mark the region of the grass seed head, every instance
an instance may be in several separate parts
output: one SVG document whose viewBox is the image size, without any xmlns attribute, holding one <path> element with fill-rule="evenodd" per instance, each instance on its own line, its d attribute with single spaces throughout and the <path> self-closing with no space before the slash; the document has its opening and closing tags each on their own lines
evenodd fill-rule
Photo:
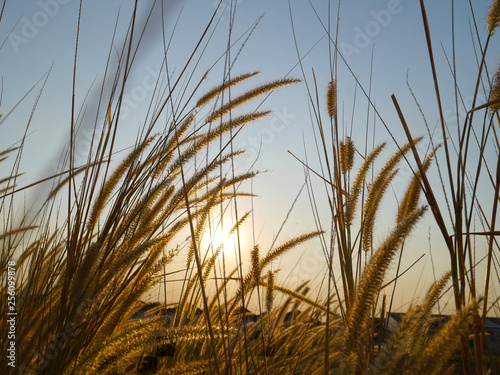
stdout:
<svg viewBox="0 0 500 375">
<path fill-rule="evenodd" d="M 500 1 L 498 0 L 494 0 L 490 8 L 490 11 L 487 18 L 487 29 L 489 32 L 493 34 L 498 26 L 500 22 Z"/>
<path fill-rule="evenodd" d="M 340 164 L 342 173 L 345 174 L 352 169 L 354 161 L 354 146 L 352 141 L 350 137 L 346 137 L 346 142 L 340 141 Z"/>
<path fill-rule="evenodd" d="M 329 117 L 332 119 L 337 117 L 337 91 L 336 84 L 335 80 L 333 80 L 328 84 L 327 93 L 327 109 Z"/>
<path fill-rule="evenodd" d="M 490 102 L 493 101 L 499 101 L 500 99 L 500 67 L 495 75 L 494 80 L 493 87 L 491 91 L 490 98 Z M 497 112 L 500 108 L 500 103 L 496 103 L 490 106 L 490 110 L 493 112 Z"/>
<path fill-rule="evenodd" d="M 252 273 L 254 280 L 255 283 L 258 284 L 260 278 L 260 274 L 261 270 L 260 265 L 259 246 L 255 245 L 251 252 L 251 257 Z"/>
<path fill-rule="evenodd" d="M 273 296 L 274 288 L 274 272 L 272 271 L 268 271 L 268 277 L 266 293 L 266 307 L 268 312 L 272 310 L 274 299 L 274 294 Z"/>
</svg>

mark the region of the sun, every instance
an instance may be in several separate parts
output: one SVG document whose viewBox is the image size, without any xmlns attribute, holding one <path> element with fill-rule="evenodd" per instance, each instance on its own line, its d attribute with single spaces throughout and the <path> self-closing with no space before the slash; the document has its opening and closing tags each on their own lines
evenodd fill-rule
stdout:
<svg viewBox="0 0 500 375">
<path fill-rule="evenodd" d="M 230 226 L 226 227 L 228 228 L 221 229 L 220 227 L 213 231 L 211 239 L 211 243 L 214 249 L 214 250 L 219 248 L 222 244 L 225 247 L 230 244 L 232 239 L 234 235 L 235 234 L 230 232 Z"/>
</svg>

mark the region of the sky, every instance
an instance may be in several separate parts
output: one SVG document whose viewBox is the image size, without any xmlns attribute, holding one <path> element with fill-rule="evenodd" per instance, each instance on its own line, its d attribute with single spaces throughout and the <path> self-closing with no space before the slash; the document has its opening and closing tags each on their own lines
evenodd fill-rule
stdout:
<svg viewBox="0 0 500 375">
<path fill-rule="evenodd" d="M 324 98 L 331 75 L 329 52 L 333 46 L 326 32 L 331 27 L 333 36 L 336 25 L 338 2 L 324 0 L 294 1 L 235 0 L 236 9 L 231 37 L 235 45 L 232 49 L 233 75 L 257 70 L 261 73 L 249 82 L 249 87 L 287 76 L 301 79 L 303 83 L 277 90 L 261 105 L 274 113 L 243 132 L 234 141 L 236 147 L 246 149 L 241 162 L 264 172 L 253 181 L 251 188 L 258 197 L 253 200 L 255 233 L 245 233 L 246 248 L 251 248 L 254 239 L 267 250 L 278 233 L 277 243 L 316 228 L 301 164 L 290 155 L 289 151 L 319 171 L 320 166 L 314 143 L 314 134 L 308 89 L 314 92 L 313 72 L 316 79 L 322 113 L 325 119 Z M 395 94 L 415 136 L 427 134 L 423 119 L 408 87 L 412 88 L 431 130 L 439 121 L 419 2 L 414 0 L 352 1 L 341 2 L 338 47 L 343 57 L 338 64 L 337 84 L 339 116 L 344 134 L 350 134 L 360 152 L 387 141 L 387 149 L 380 159 L 384 161 L 397 149 L 394 143 L 405 144 L 405 137 L 390 97 Z M 20 171 L 25 173 L 19 185 L 25 185 L 55 173 L 60 155 L 69 137 L 73 67 L 79 4 L 77 0 L 7 1 L 0 25 L 0 75 L 2 79 L 2 99 L 0 105 L 0 150 L 17 144 L 30 124 Z M 85 103 L 86 119 L 96 110 L 99 91 L 104 81 L 103 72 L 116 23 L 115 46 L 122 44 L 133 6 L 133 1 L 89 0 L 83 3 L 77 58 L 76 101 L 78 109 Z M 134 144 L 152 90 L 151 81 L 159 72 L 163 54 L 161 12 L 157 6 L 153 14 L 129 80 L 129 95 L 123 110 L 117 149 L 125 149 Z M 426 289 L 431 281 L 449 268 L 449 258 L 429 212 L 408 242 L 402 268 L 409 266 L 423 254 L 424 258 L 401 279 L 396 305 L 403 308 Z M 164 1 L 165 36 L 170 40 L 169 63 L 172 76 L 178 75 L 219 3 L 215 0 Z M 453 78 L 446 59 L 452 56 L 452 1 L 427 2 L 426 6 L 441 87 L 446 118 L 450 128 L 455 129 Z M 454 2 L 457 80 L 469 109 L 477 71 L 469 4 Z M 200 92 L 207 90 L 221 81 L 224 70 L 224 54 L 228 41 L 231 1 L 222 0 L 215 20 L 218 24 L 197 66 L 193 68 L 193 82 L 199 80 L 209 67 L 213 67 Z M 319 285 L 324 274 L 324 259 L 318 241 L 299 247 L 272 267 L 281 270 L 277 278 L 294 286 L 308 279 Z M 393 227 L 395 195 L 400 197 L 412 173 L 409 167 L 402 165 L 377 222 L 380 239 Z M 491 1 L 473 1 L 477 25 L 483 43 L 486 35 L 485 23 Z M 499 35 L 491 41 L 487 64 L 494 71 L 500 60 Z M 327 208 L 322 183 L 312 178 L 320 208 Z M 39 186 L 25 195 L 33 204 L 46 194 L 47 187 Z M 84 125 L 77 151 L 82 163 L 88 147 Z M 143 23 L 153 2 L 140 1 L 138 22 Z M 362 90 L 368 91 L 387 129 L 369 106 Z M 428 136 L 418 150 L 425 152 L 429 143 Z M 326 224 L 329 212 L 325 209 L 319 213 Z M 492 161 L 496 156 L 491 150 L 484 156 Z M 439 183 L 434 170 L 433 183 Z"/>
</svg>

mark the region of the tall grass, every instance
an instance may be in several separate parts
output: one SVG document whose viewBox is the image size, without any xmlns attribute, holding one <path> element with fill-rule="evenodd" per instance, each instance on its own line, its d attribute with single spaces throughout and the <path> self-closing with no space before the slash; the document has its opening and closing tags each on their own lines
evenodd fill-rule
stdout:
<svg viewBox="0 0 500 375">
<path fill-rule="evenodd" d="M 95 118 L 102 118 L 103 124 L 96 121 L 86 166 L 75 167 L 76 106 L 73 98 L 69 149 L 69 169 L 63 173 L 64 178 L 55 184 L 39 214 L 28 223 L 28 215 L 16 226 L 15 210 L 19 161 L 23 148 L 4 150 L 2 156 L 18 151 L 18 159 L 11 175 L 2 180 L 1 201 L 3 217 L 1 264 L 4 271 L 14 260 L 17 268 L 16 303 L 18 307 L 16 341 L 17 368 L 20 372 L 69 373 L 102 373 L 124 370 L 146 349 L 173 341 L 172 337 L 191 337 L 193 342 L 207 337 L 209 364 L 219 372 L 221 367 L 218 346 L 228 325 L 214 319 L 205 287 L 221 249 L 210 258 L 202 258 L 199 245 L 214 209 L 242 194 L 237 187 L 255 175 L 252 171 L 238 175 L 219 172 L 243 152 L 230 148 L 232 140 L 243 126 L 267 116 L 270 111 L 254 111 L 236 116 L 227 116 L 243 104 L 298 80 L 282 79 L 261 85 L 221 104 L 221 99 L 229 88 L 257 73 L 228 78 L 193 105 L 189 100 L 179 105 L 176 100 L 185 94 L 186 88 L 179 88 L 194 55 L 206 39 L 217 13 L 213 15 L 184 69 L 176 81 L 157 82 L 156 97 L 151 99 L 151 114 L 145 120 L 134 148 L 119 164 L 113 165 L 116 136 L 121 125 L 120 110 L 143 30 L 136 29 L 137 1 L 125 44 L 120 52 L 120 60 L 116 72 L 105 71 L 106 78 L 114 83 L 109 95 L 100 97 L 98 109 L 105 108 L 104 112 L 95 113 Z M 181 252 L 176 235 L 187 230 L 191 235 L 187 251 L 188 268 L 194 268 L 196 276 L 186 279 L 186 286 L 180 301 L 174 326 L 167 329 L 162 319 L 144 322 L 129 321 L 129 317 L 140 307 L 140 298 L 160 281 L 158 276 Z M 310 238 L 302 236 L 273 250 L 263 262 L 263 266 L 282 252 Z M 205 315 L 199 327 L 186 327 L 184 322 L 190 320 L 200 301 Z M 60 196 L 67 200 L 67 217 L 58 208 Z M 164 131 L 154 134 L 154 130 L 165 117 L 167 121 Z M 2 369 L 9 370 L 7 357 L 1 356 Z M 76 79 L 78 46 L 76 42 L 74 70 Z M 212 152 L 214 141 L 222 141 L 220 149 Z M 205 152 L 208 156 L 203 164 L 195 163 Z M 2 293 L 7 294 L 6 278 L 2 278 Z M 200 81 L 188 98 L 194 96 L 201 85 Z M 240 277 L 242 293 L 248 287 Z M 7 316 L 7 306 L 2 304 L 2 314 Z M 2 339 L 2 349 L 6 350 L 8 342 Z M 6 333 L 6 326 L 2 324 L 2 338 Z M 247 217 L 243 215 L 233 230 Z M 169 90 L 162 96 L 162 85 Z M 243 303 L 235 298 L 234 306 Z"/>
<path fill-rule="evenodd" d="M 408 143 L 400 146 L 378 111 L 370 95 L 371 89 L 365 89 L 338 48 L 339 28 L 324 24 L 315 7 L 310 4 L 330 41 L 330 56 L 331 80 L 327 87 L 326 108 L 328 119 L 324 119 L 316 76 L 309 80 L 302 65 L 303 80 L 306 84 L 320 170 L 314 170 L 309 162 L 303 162 L 310 179 L 319 177 L 324 181 L 325 191 L 331 214 L 331 222 L 321 222 L 315 193 L 310 203 L 321 227 L 331 228 L 331 238 L 322 241 L 325 260 L 329 270 L 328 291 L 338 298 L 344 324 L 351 327 L 352 337 L 367 335 L 363 350 L 358 347 L 352 360 L 355 372 L 364 373 L 369 367 L 368 363 L 374 358 L 376 343 L 369 336 L 374 332 L 368 328 L 382 298 L 381 319 L 391 310 L 393 294 L 390 305 L 386 306 L 387 296 L 380 296 L 381 277 L 386 268 L 382 265 L 386 260 L 373 247 L 373 230 L 380 203 L 397 172 L 396 166 L 403 159 L 407 162 L 410 151 L 415 160 L 414 177 L 400 201 L 396 220 L 397 228 L 418 209 L 419 195 L 423 192 L 450 255 L 451 278 L 457 316 L 468 316 L 472 328 L 471 337 L 467 328 L 453 334 L 460 343 L 463 373 L 485 373 L 493 363 L 486 363 L 486 317 L 493 305 L 488 298 L 490 285 L 494 277 L 492 267 L 497 261 L 493 250 L 498 247 L 495 226 L 499 196 L 498 163 L 496 178 L 493 161 L 486 155 L 498 155 L 498 78 L 490 72 L 486 64 L 488 46 L 498 25 L 498 1 L 493 1 L 486 24 L 488 34 L 485 41 L 480 40 L 473 8 L 470 3 L 471 18 L 475 27 L 473 41 L 477 51 L 478 70 L 472 108 L 467 108 L 467 117 L 455 135 L 451 133 L 445 122 L 431 40 L 431 33 L 423 1 L 419 1 L 426 38 L 442 133 L 439 138 L 443 144 L 437 144 L 436 138 L 427 127 L 432 150 L 422 160 L 416 145 L 423 140 L 413 136 L 394 95 L 392 99 L 406 134 Z M 371 180 L 367 179 L 368 170 L 384 145 L 376 146 L 371 153 L 356 150 L 363 159 L 356 176 L 351 178 L 353 147 L 351 137 L 338 118 L 337 110 L 339 97 L 337 93 L 338 67 L 340 63 L 345 65 L 378 118 L 398 147 L 398 151 Z M 482 236 L 487 238 L 485 289 L 480 291 L 476 274 L 477 260 L 476 239 Z M 465 94 L 459 90 L 454 54 L 453 61 L 449 62 L 451 74 L 454 78 L 454 92 L 447 93 L 457 99 L 457 121 L 460 121 L 458 103 Z M 440 186 L 431 185 L 427 176 L 432 161 L 437 155 Z M 373 278 L 379 280 L 372 289 L 367 288 L 366 275 L 375 263 L 381 264 L 379 276 L 373 269 Z M 483 207 L 483 198 L 487 189 L 481 183 L 485 172 L 491 184 L 487 190 L 493 207 Z M 407 231 L 394 236 L 394 247 L 399 249 L 401 261 Z M 361 196 L 361 214 L 356 226 L 354 211 Z M 412 368 L 409 373 L 433 373 L 441 370 L 422 369 Z M 370 254 L 365 270 L 361 272 L 363 260 L 362 254 Z M 483 227 L 483 231 L 474 231 L 473 226 L 476 219 Z M 445 206 L 450 213 L 450 222 L 443 218 Z M 338 259 L 338 275 L 332 266 L 334 257 Z M 479 111 L 483 113 L 482 120 L 472 121 Z M 293 12 L 290 5 L 290 16 L 295 39 Z M 437 189 L 444 192 L 444 200 L 433 192 Z M 473 338 L 474 351 L 470 350 L 469 337 Z M 479 102 L 481 89 L 485 97 L 484 102 Z M 450 142 L 454 144 L 456 153 L 451 152 Z M 358 300 L 361 296 L 365 306 L 361 307 Z M 326 361 L 324 373 L 328 373 L 329 365 Z M 354 348 L 348 333 L 347 343 Z M 400 276 L 399 263 L 395 283 Z M 337 20 L 341 20 L 339 4 Z M 441 354 L 448 353 L 448 349 L 443 348 Z M 394 367 L 395 374 L 403 370 Z M 297 47 L 298 60 L 302 58 Z M 325 354 L 330 352 L 325 344 Z M 473 154 L 480 156 L 473 160 Z"/>
<path fill-rule="evenodd" d="M 455 307 L 459 314 L 471 300 L 483 299 L 480 310 L 474 312 L 473 336 L 474 352 L 470 350 L 467 336 L 462 336 L 461 344 L 462 356 L 466 373 L 486 373 L 485 355 L 487 351 L 485 344 L 486 331 L 485 326 L 487 315 L 492 305 L 489 296 L 489 287 L 492 281 L 492 264 L 495 260 L 494 249 L 498 249 L 496 238 L 499 232 L 495 230 L 500 185 L 500 158 L 496 163 L 496 174 L 494 160 L 487 159 L 487 155 L 498 155 L 499 146 L 496 126 L 500 124 L 498 114 L 498 80 L 486 64 L 486 58 L 490 41 L 498 27 L 499 17 L 499 1 L 493 1 L 487 19 L 486 28 L 488 33 L 485 40 L 481 40 L 476 26 L 474 41 L 477 46 L 476 60 L 479 61 L 471 109 L 466 107 L 467 115 L 462 124 L 457 117 L 458 129 L 456 134 L 451 132 L 444 118 L 441 100 L 442 91 L 439 85 L 438 75 L 434 60 L 431 33 L 423 0 L 421 3 L 422 16 L 427 43 L 432 74 L 444 148 L 445 167 L 439 170 L 441 185 L 431 184 L 428 179 L 404 115 L 394 94 L 392 99 L 410 144 L 418 168 L 422 189 L 431 208 L 434 218 L 440 229 L 450 256 Z M 475 270 L 476 266 L 476 238 L 487 237 L 486 271 L 483 290 L 480 289 Z M 444 191 L 451 201 L 437 202 L 435 190 Z M 489 194 L 492 204 L 491 212 L 478 197 Z M 454 92 L 446 94 L 462 97 L 459 85 L 455 79 Z M 476 217 L 480 220 L 483 231 L 477 231 L 473 228 Z M 450 221 L 445 220 L 442 213 L 446 208 L 450 213 Z M 482 182 L 485 172 L 491 186 L 487 186 Z M 453 153 L 448 145 L 451 141 L 456 147 Z M 471 17 L 476 25 L 476 19 L 471 5 Z M 456 77 L 454 55 L 452 73 Z M 479 156 L 474 161 L 474 154 Z M 480 94 L 483 90 L 484 99 Z"/>
<path fill-rule="evenodd" d="M 388 268 L 402 252 L 406 240 L 428 209 L 419 205 L 421 183 L 433 215 L 438 217 L 439 207 L 424 181 L 438 148 L 437 144 L 421 163 L 414 146 L 423 140 L 411 137 L 371 176 L 386 144 L 378 145 L 358 163 L 356 139 L 340 136 L 337 108 L 337 84 L 333 75 L 324 98 L 305 79 L 315 116 L 323 169 L 317 173 L 304 161 L 308 181 L 319 176 L 325 184 L 331 216 L 329 240 L 321 224 L 315 231 L 303 232 L 262 254 L 258 243 L 244 254 L 238 232 L 252 212 L 237 214 L 237 201 L 250 195 L 239 188 L 257 174 L 252 169 L 237 175 L 235 165 L 242 151 L 233 149 L 233 141 L 243 127 L 267 116 L 271 112 L 243 109 L 243 104 L 300 81 L 288 77 L 259 85 L 235 97 L 231 92 L 243 81 L 254 79 L 257 73 L 234 75 L 229 63 L 221 84 L 201 94 L 206 74 L 189 91 L 182 79 L 194 80 L 195 56 L 206 44 L 219 16 L 217 8 L 181 73 L 175 80 L 167 73 L 167 81 L 158 80 L 149 110 L 132 150 L 119 162 L 115 162 L 117 135 L 123 123 L 120 110 L 143 32 L 136 24 L 137 0 L 124 47 L 120 50 L 118 70 L 104 72 L 113 84 L 111 91 L 99 99 L 91 145 L 85 166 L 75 165 L 76 104 L 73 98 L 67 170 L 49 177 L 55 184 L 37 215 L 16 217 L 19 192 L 28 188 L 18 186 L 23 145 L 0 152 L 0 163 L 17 152 L 12 173 L 0 181 L 0 205 L 3 219 L 0 262 L 3 271 L 11 261 L 16 263 L 16 348 L 17 368 L 12 370 L 5 355 L 0 358 L 0 369 L 11 373 L 84 374 L 150 373 L 173 374 L 359 374 L 440 373 L 450 369 L 450 360 L 461 342 L 463 347 L 472 321 L 477 339 L 483 340 L 488 292 L 482 301 L 477 293 L 459 300 L 456 315 L 435 334 L 430 329 L 432 308 L 440 298 L 451 276 L 456 293 L 468 270 L 462 264 L 440 278 L 429 289 L 422 303 L 411 307 L 395 330 L 388 330 L 388 314 L 392 308 L 383 292 Z M 271 269 L 271 263 L 304 243 L 322 246 L 328 271 L 326 292 L 318 293 L 306 281 L 294 289 L 280 283 L 279 271 Z M 416 156 L 419 169 L 403 194 L 391 231 L 375 242 L 377 216 L 399 165 L 411 151 Z M 229 232 L 237 237 L 235 268 L 226 265 L 224 244 L 203 252 L 203 239 L 220 210 L 219 225 L 229 204 L 235 206 L 236 219 Z M 179 300 L 166 304 L 166 274 L 184 272 Z M 145 293 L 160 286 L 164 288 L 165 301 L 152 305 L 144 305 Z M 488 261 L 490 265 L 493 248 L 496 201 L 490 228 L 484 233 L 490 237 Z M 259 316 L 250 315 L 246 307 L 255 296 L 259 302 Z M 5 296 L 8 289 L 6 276 L 1 278 L 0 287 Z M 146 308 L 148 319 L 133 318 Z M 0 335 L 5 338 L 8 327 L 2 321 Z M 0 304 L 0 314 L 6 317 L 8 305 Z M 480 331 L 478 307 L 484 308 Z M 9 344 L 2 339 L 1 349 L 5 353 Z M 340 265 L 340 275 L 335 274 L 334 262 Z M 326 120 L 320 114 L 324 107 L 328 116 Z M 77 72 L 77 57 L 74 63 L 74 80 Z M 477 349 L 478 365 L 483 352 Z M 164 67 L 168 70 L 165 45 Z M 473 371 L 466 360 L 466 371 Z M 499 181 L 494 185 L 497 196 Z"/>
</svg>

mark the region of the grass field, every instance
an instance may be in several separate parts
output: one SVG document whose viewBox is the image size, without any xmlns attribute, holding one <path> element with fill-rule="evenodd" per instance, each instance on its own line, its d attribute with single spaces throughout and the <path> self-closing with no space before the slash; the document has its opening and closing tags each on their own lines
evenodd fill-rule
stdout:
<svg viewBox="0 0 500 375">
<path fill-rule="evenodd" d="M 198 82 L 194 77 L 196 55 L 203 52 L 220 15 L 217 7 L 182 71 L 171 74 L 165 57 L 146 116 L 136 130 L 134 146 L 117 159 L 126 89 L 144 30 L 136 27 L 136 3 L 124 44 L 110 46 L 109 56 L 118 56 L 118 68 L 103 73 L 112 84 L 101 91 L 84 165 L 78 164 L 76 141 L 83 109 L 77 108 L 75 82 L 78 72 L 78 43 L 75 47 L 74 75 L 69 144 L 60 159 L 61 170 L 27 187 L 19 183 L 23 169 L 21 161 L 29 126 L 22 140 L 14 147 L 0 151 L 0 162 L 12 172 L 0 178 L 1 289 L 7 303 L 0 303 L 2 348 L 0 367 L 5 373 L 80 374 L 454 374 L 494 374 L 500 372 L 498 352 L 492 351 L 492 306 L 496 305 L 490 286 L 498 283 L 497 207 L 500 197 L 499 117 L 500 99 L 500 69 L 486 66 L 488 47 L 500 23 L 500 0 L 492 3 L 486 23 L 487 37 L 475 51 L 478 64 L 472 104 L 456 132 L 451 132 L 444 118 L 441 96 L 464 96 L 456 82 L 454 92 L 442 92 L 434 62 L 432 32 L 422 0 L 421 13 L 434 89 L 427 95 L 435 97 L 440 119 L 437 133 L 415 134 L 395 94 L 391 99 L 407 141 L 398 144 L 381 116 L 380 121 L 394 141 L 363 150 L 361 138 L 347 136 L 339 116 L 342 98 L 338 88 L 337 64 L 346 63 L 340 50 L 330 51 L 331 80 L 317 83 L 315 76 L 284 77 L 263 83 L 257 72 L 233 72 L 229 46 L 224 77 L 214 88 L 205 85 L 211 69 Z M 250 167 L 242 169 L 239 161 L 244 152 L 234 145 L 242 129 L 272 114 L 266 107 L 270 92 L 285 97 L 291 86 L 302 85 L 308 96 L 316 148 L 307 159 L 298 158 L 297 174 L 322 179 L 324 195 L 310 190 L 311 207 L 316 223 L 306 222 L 297 236 L 268 245 L 255 241 L 249 249 L 242 241 L 244 227 L 255 230 L 252 180 L 261 173 Z M 448 270 L 396 320 L 392 318 L 395 289 L 406 271 L 400 267 L 407 239 L 426 214 L 440 231 L 449 260 Z M 327 272 L 320 288 L 307 281 L 299 285 L 284 283 L 273 263 L 308 245 L 322 249 Z M 401 167 L 407 162 L 412 170 L 390 218 L 382 217 L 382 206 Z M 26 206 L 24 194 L 47 180 L 53 185 L 36 211 Z M 453 314 L 440 326 L 435 321 L 436 306 L 449 289 L 453 295 Z M 173 274 L 179 287 L 178 298 L 166 301 Z M 376 104 L 352 73 L 371 110 L 378 114 Z M 485 275 L 475 273 L 480 251 L 484 252 Z M 16 108 L 1 108 L 0 127 Z M 383 219 L 392 229 L 378 234 L 376 223 Z M 157 302 L 145 297 L 153 289 L 161 297 Z M 328 220 L 318 214 L 319 208 L 326 208 Z M 313 169 L 312 157 L 321 165 L 321 170 Z M 333 47 L 339 35 L 329 34 Z M 394 278 L 388 276 L 390 268 L 397 270 Z"/>
</svg>

